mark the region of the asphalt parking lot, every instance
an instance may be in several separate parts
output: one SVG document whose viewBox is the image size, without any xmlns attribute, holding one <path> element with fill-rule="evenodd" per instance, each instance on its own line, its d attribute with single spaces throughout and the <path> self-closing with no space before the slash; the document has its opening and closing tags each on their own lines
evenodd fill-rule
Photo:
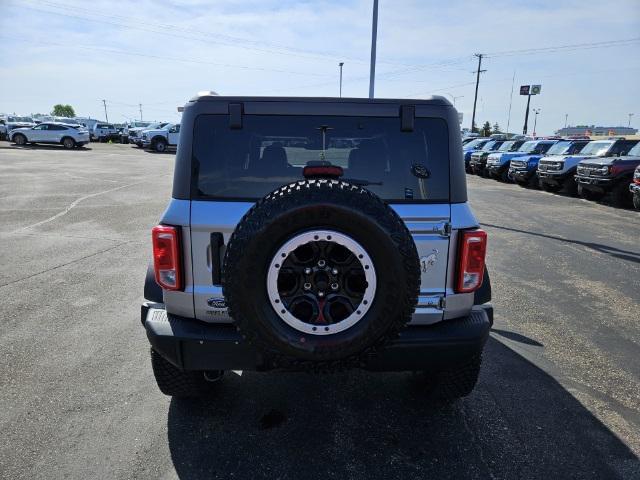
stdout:
<svg viewBox="0 0 640 480">
<path fill-rule="evenodd" d="M 215 401 L 173 401 L 156 390 L 148 359 L 148 343 L 138 318 L 143 281 L 150 252 L 149 231 L 165 207 L 171 189 L 173 154 L 148 154 L 128 145 L 92 144 L 88 150 L 68 151 L 55 147 L 12 148 L 0 142 L 0 360 L 0 478 L 114 478 L 337 478 L 640 478 L 640 213 L 468 176 L 472 207 L 489 234 L 489 264 L 497 316 L 475 393 L 448 409 L 437 409 L 425 402 L 412 374 L 375 374 L 359 371 L 321 376 L 302 374 L 228 374 Z"/>
</svg>

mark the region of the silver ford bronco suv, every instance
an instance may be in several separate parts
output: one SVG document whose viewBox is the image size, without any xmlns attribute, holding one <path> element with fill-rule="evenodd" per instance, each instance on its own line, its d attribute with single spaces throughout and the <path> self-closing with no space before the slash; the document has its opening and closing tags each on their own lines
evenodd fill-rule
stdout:
<svg viewBox="0 0 640 480">
<path fill-rule="evenodd" d="M 487 236 L 479 227 L 468 203 L 457 111 L 442 97 L 419 100 L 315 98 L 231 97 L 203 94 L 189 100 L 184 109 L 171 198 L 158 226 L 152 229 L 153 261 L 147 272 L 141 318 L 151 345 L 151 364 L 160 391 L 177 398 L 210 394 L 226 370 L 326 372 L 354 368 L 382 371 L 420 371 L 430 396 L 448 402 L 469 394 L 477 382 L 483 349 L 492 323 L 491 290 L 485 263 Z"/>
</svg>

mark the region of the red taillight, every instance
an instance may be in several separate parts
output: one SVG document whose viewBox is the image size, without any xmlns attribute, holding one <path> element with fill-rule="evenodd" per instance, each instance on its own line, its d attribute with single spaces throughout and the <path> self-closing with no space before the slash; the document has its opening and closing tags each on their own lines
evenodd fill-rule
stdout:
<svg viewBox="0 0 640 480">
<path fill-rule="evenodd" d="M 462 293 L 473 292 L 482 285 L 485 266 L 485 258 L 487 242 L 487 234 L 482 230 L 475 230 L 461 231 L 459 235 L 458 260 L 458 266 L 456 284 L 456 293 Z"/>
<path fill-rule="evenodd" d="M 170 290 L 180 290 L 183 288 L 181 259 L 180 255 L 179 228 L 162 225 L 158 225 L 152 229 L 152 239 L 155 277 L 156 281 L 163 289 Z"/>
</svg>

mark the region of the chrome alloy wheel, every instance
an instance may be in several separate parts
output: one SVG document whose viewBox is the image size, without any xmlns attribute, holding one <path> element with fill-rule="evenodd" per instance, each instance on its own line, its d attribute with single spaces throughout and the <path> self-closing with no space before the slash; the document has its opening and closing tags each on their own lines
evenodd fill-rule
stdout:
<svg viewBox="0 0 640 480">
<path fill-rule="evenodd" d="M 376 274 L 372 260 L 363 247 L 352 238 L 344 234 L 328 230 L 314 230 L 297 235 L 280 247 L 270 263 L 267 278 L 267 287 L 270 303 L 280 318 L 290 326 L 301 332 L 314 335 L 329 335 L 344 331 L 357 323 L 367 313 L 374 299 L 376 290 Z"/>
</svg>

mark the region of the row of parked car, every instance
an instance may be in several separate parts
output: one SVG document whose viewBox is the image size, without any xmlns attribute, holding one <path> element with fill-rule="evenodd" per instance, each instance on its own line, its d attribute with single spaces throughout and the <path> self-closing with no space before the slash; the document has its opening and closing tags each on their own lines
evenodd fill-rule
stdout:
<svg viewBox="0 0 640 480">
<path fill-rule="evenodd" d="M 523 187 L 540 188 L 549 192 L 563 192 L 591 200 L 600 200 L 609 194 L 614 205 L 623 207 L 633 204 L 635 208 L 640 209 L 640 139 L 611 138 L 600 140 L 592 140 L 588 137 L 570 138 L 549 137 L 538 139 L 525 138 L 517 139 L 491 138 L 475 138 L 463 139 L 463 147 L 465 166 L 467 173 L 507 182 L 513 181 Z"/>
<path fill-rule="evenodd" d="M 0 121 L 0 139 L 5 139 L 18 145 L 45 143 L 46 144 L 61 144 L 66 148 L 82 147 L 91 141 L 106 142 L 113 141 L 121 143 L 134 143 L 140 147 L 162 152 L 177 147 L 179 137 L 180 125 L 167 123 L 136 122 L 120 127 L 105 122 L 93 121 L 88 124 L 72 119 L 57 119 L 50 121 L 36 123 L 29 117 L 9 117 Z"/>
</svg>

